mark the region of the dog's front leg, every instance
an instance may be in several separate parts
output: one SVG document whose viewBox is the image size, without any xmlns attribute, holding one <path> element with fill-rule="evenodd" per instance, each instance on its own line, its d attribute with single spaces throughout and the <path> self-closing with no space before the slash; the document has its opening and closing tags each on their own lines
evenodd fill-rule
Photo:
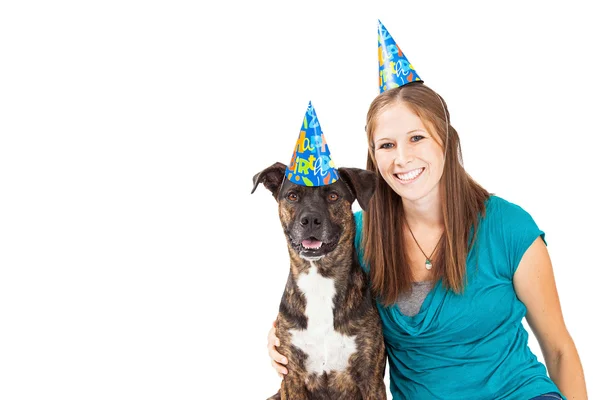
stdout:
<svg viewBox="0 0 600 400">
<path fill-rule="evenodd" d="M 363 363 L 368 367 L 358 369 L 356 376 L 358 377 L 359 387 L 363 400 L 385 400 L 387 396 L 385 384 L 383 379 L 385 371 L 386 360 L 385 355 L 385 349 L 383 341 L 378 341 L 379 345 L 376 345 L 373 353 L 374 363 Z"/>
<path fill-rule="evenodd" d="M 276 394 L 268 398 L 267 400 L 281 400 L 281 395 L 279 390 Z"/>
<path fill-rule="evenodd" d="M 384 383 L 380 384 L 378 382 L 376 387 L 361 388 L 361 394 L 363 400 L 385 400 L 387 396 L 385 387 Z"/>
<path fill-rule="evenodd" d="M 310 400 L 309 394 L 307 390 L 301 377 L 290 372 L 290 373 L 283 378 L 280 392 L 282 400 Z"/>
</svg>

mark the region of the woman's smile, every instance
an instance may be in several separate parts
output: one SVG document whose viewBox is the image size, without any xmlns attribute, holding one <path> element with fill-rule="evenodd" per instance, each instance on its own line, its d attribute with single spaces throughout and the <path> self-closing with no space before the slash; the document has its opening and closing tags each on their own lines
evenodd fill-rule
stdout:
<svg viewBox="0 0 600 400">
<path fill-rule="evenodd" d="M 400 183 L 405 184 L 409 184 L 413 182 L 420 177 L 425 169 L 424 167 L 422 168 L 414 169 L 405 173 L 398 173 L 394 174 L 394 175 Z"/>
</svg>

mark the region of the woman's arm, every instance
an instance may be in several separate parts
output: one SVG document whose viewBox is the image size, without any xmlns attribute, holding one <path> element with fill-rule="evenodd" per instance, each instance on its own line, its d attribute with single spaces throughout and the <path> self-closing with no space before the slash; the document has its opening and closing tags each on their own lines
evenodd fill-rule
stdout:
<svg viewBox="0 0 600 400">
<path fill-rule="evenodd" d="M 566 327 L 563 317 L 555 282 L 551 261 L 546 246 L 539 236 L 524 254 L 513 277 L 513 284 L 518 297 L 525 305 L 527 309 L 526 319 L 540 345 L 548 372 L 550 377 L 565 397 L 570 400 L 579 400 L 588 399 L 582 365 L 575 345 Z"/>
</svg>

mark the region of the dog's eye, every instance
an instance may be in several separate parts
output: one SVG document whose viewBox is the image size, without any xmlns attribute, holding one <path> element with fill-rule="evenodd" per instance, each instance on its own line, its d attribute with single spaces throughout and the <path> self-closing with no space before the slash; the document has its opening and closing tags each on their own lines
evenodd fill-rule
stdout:
<svg viewBox="0 0 600 400">
<path fill-rule="evenodd" d="M 292 192 L 291 192 L 286 195 L 288 201 L 294 202 L 298 200 L 298 195 L 296 193 Z"/>
<path fill-rule="evenodd" d="M 328 201 L 333 202 L 337 201 L 339 199 L 339 195 L 336 193 L 329 193 L 327 197 Z"/>
</svg>

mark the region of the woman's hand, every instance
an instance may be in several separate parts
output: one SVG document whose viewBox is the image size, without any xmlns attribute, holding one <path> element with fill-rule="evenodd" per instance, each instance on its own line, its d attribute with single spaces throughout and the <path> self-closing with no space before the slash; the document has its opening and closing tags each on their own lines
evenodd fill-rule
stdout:
<svg viewBox="0 0 600 400">
<path fill-rule="evenodd" d="M 276 321 L 274 321 L 273 325 L 268 334 L 268 343 L 267 345 L 269 357 L 271 358 L 271 364 L 281 378 L 283 378 L 283 374 L 287 374 L 288 370 L 284 366 L 289 362 L 286 358 L 276 350 L 276 347 L 280 345 L 280 341 L 276 336 Z"/>
</svg>

